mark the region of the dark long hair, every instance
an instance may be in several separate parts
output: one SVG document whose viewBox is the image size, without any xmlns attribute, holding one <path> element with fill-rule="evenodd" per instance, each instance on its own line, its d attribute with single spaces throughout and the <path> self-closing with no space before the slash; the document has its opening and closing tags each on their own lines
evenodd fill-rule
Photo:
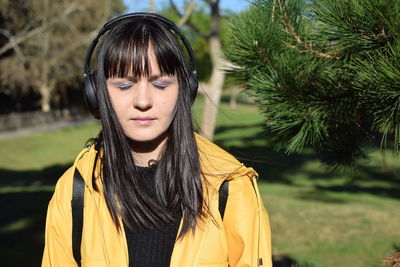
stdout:
<svg viewBox="0 0 400 267">
<path fill-rule="evenodd" d="M 175 35 L 159 20 L 144 18 L 135 18 L 121 22 L 107 33 L 99 47 L 96 66 L 96 85 L 98 89 L 99 109 L 101 118 L 102 130 L 97 141 L 97 146 L 104 149 L 101 174 L 105 199 L 115 225 L 120 229 L 119 216 L 128 228 L 132 230 L 135 226 L 156 227 L 161 222 L 168 222 L 173 220 L 173 215 L 179 213 L 183 215 L 183 224 L 178 237 L 182 237 L 191 230 L 194 231 L 198 220 L 204 219 L 207 211 L 204 201 L 199 156 L 192 126 L 191 99 L 189 88 L 189 68 L 181 47 Z M 179 86 L 178 98 L 172 123 L 167 131 L 168 137 L 164 150 L 158 163 L 155 176 L 157 197 L 161 200 L 159 204 L 148 197 L 139 187 L 140 171 L 135 165 L 132 153 L 132 143 L 125 135 L 112 106 L 106 86 L 106 79 L 110 77 L 147 77 L 151 74 L 150 62 L 148 51 L 150 45 L 152 45 L 161 75 L 177 75 Z"/>
</svg>

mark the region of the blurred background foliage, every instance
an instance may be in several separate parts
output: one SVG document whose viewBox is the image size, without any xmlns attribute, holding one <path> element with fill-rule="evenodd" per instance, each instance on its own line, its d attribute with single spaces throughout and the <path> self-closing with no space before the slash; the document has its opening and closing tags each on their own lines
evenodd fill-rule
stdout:
<svg viewBox="0 0 400 267">
<path fill-rule="evenodd" d="M 98 26 L 125 9 L 122 0 L 77 1 L 67 0 L 49 1 L 51 0 L 32 1 L 18 0 L 12 1 L 0 0 L 0 113 L 8 113 L 14 111 L 23 111 L 39 109 L 45 112 L 55 109 L 69 108 L 77 100 L 73 98 L 81 88 L 81 77 L 82 59 L 87 45 L 95 35 Z"/>
<path fill-rule="evenodd" d="M 12 112 L 35 110 L 40 109 L 44 111 L 64 109 L 71 109 L 77 106 L 82 108 L 81 93 L 82 65 L 83 57 L 87 46 L 94 37 L 99 27 L 113 17 L 129 11 L 123 0 L 78 1 L 68 0 L 51 1 L 49 0 L 33 1 L 17 0 L 13 1 L 5 0 L 0 0 L 0 114 L 6 114 Z M 199 80 L 205 81 L 209 79 L 211 72 L 211 61 L 207 40 L 194 31 L 187 25 L 183 25 L 182 30 L 191 43 L 195 52 L 198 65 Z M 191 22 L 197 26 L 200 31 L 205 32 L 210 28 L 211 20 L 207 5 L 199 1 L 195 9 L 190 16 Z M 229 10 L 221 9 L 221 38 L 225 43 L 227 33 L 228 21 L 235 13 Z M 170 18 L 175 21 L 179 21 L 179 16 L 166 0 L 160 4 L 158 12 Z"/>
</svg>

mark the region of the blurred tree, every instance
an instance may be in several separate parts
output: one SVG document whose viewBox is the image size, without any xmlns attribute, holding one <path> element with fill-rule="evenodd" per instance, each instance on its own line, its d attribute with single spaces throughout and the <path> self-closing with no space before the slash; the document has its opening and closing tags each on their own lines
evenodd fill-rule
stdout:
<svg viewBox="0 0 400 267">
<path fill-rule="evenodd" d="M 248 11 L 244 12 L 232 21 L 226 57 L 236 65 L 231 72 L 254 93 L 258 103 L 265 115 L 267 127 L 277 139 L 277 148 L 283 149 L 288 153 L 299 152 L 308 145 L 321 153 L 322 159 L 329 163 L 351 165 L 356 164 L 356 159 L 363 155 L 362 148 L 366 141 L 371 141 L 379 134 L 383 146 L 392 143 L 394 151 L 398 152 L 400 137 L 400 0 L 394 0 L 290 0 L 255 0 Z"/>
<path fill-rule="evenodd" d="M 155 10 L 155 1 L 153 0 L 149 0 L 149 11 L 151 12 L 155 12 L 156 8 Z"/>
<path fill-rule="evenodd" d="M 178 17 L 187 19 L 185 25 L 189 30 L 191 34 L 188 34 L 196 54 L 199 64 L 198 68 L 200 71 L 200 79 L 208 78 L 207 82 L 201 84 L 199 91 L 204 91 L 206 95 L 204 99 L 203 110 L 200 128 L 203 135 L 212 140 L 214 133 L 217 114 L 225 78 L 225 73 L 224 69 L 227 63 L 222 56 L 222 43 L 224 28 L 223 20 L 225 16 L 221 14 L 220 4 L 220 0 L 203 0 L 193 12 L 190 17 L 182 15 L 174 0 L 169 0 L 170 6 L 174 12 Z M 191 5 L 195 5 L 193 0 L 185 5 L 187 11 Z M 229 15 L 232 13 L 223 11 Z"/>
<path fill-rule="evenodd" d="M 0 90 L 4 93 L 15 97 L 32 89 L 41 95 L 40 104 L 42 111 L 49 111 L 51 107 L 51 101 L 55 99 L 57 88 L 63 88 L 76 82 L 80 76 L 84 47 L 94 36 L 98 27 L 112 16 L 124 9 L 123 0 L 89 0 L 85 1 L 63 0 L 52 1 L 48 0 L 29 1 L 21 0 L 0 0 Z"/>
<path fill-rule="evenodd" d="M 163 15 L 167 17 L 176 22 L 182 32 L 186 37 L 189 41 L 195 53 L 197 66 L 198 77 L 200 81 L 204 81 L 209 79 L 211 72 L 211 62 L 210 58 L 209 47 L 206 39 L 201 36 L 189 26 L 187 21 L 190 17 L 190 23 L 195 25 L 203 31 L 207 31 L 210 26 L 210 18 L 209 13 L 205 10 L 204 6 L 198 4 L 193 6 L 193 10 L 187 9 L 189 8 L 187 5 L 185 13 L 179 11 L 179 13 L 169 5 L 164 5 L 159 12 Z M 189 15 L 188 10 L 190 13 Z"/>
</svg>

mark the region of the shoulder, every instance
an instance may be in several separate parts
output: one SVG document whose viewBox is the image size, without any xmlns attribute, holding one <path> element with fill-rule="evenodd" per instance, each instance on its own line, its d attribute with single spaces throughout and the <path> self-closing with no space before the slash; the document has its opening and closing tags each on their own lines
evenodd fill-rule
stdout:
<svg viewBox="0 0 400 267">
<path fill-rule="evenodd" d="M 50 204 L 55 204 L 66 203 L 71 199 L 72 189 L 72 185 L 74 168 L 72 165 L 71 167 L 67 169 L 64 173 L 58 180 L 56 184 L 54 193 L 52 198 Z"/>
<path fill-rule="evenodd" d="M 220 172 L 231 172 L 241 166 L 241 163 L 232 155 L 217 145 L 207 139 L 203 137 L 198 134 L 195 134 L 196 138 L 196 141 L 199 153 L 201 164 L 208 168 L 210 170 L 214 170 Z"/>
<path fill-rule="evenodd" d="M 72 188 L 72 180 L 74 169 L 73 167 L 70 167 L 58 180 L 55 187 L 55 190 L 50 201 L 48 205 L 46 221 L 46 234 L 55 232 L 54 229 L 61 225 L 69 224 L 71 220 L 71 210 Z"/>
<path fill-rule="evenodd" d="M 81 151 L 77 156 L 75 160 L 73 165 L 69 167 L 57 181 L 53 198 L 53 201 L 57 200 L 58 201 L 69 201 L 72 197 L 72 190 L 74 173 L 78 170 L 81 174 L 84 179 L 86 184 L 91 183 L 91 176 L 94 158 L 91 154 L 95 152 L 93 147 L 88 147 L 81 150 Z"/>
<path fill-rule="evenodd" d="M 217 187 L 225 180 L 239 179 L 242 178 L 246 180 L 258 174 L 251 168 L 246 167 L 243 163 L 239 162 L 234 156 L 217 145 L 203 137 L 202 138 L 199 134 L 195 134 L 197 146 L 199 151 L 200 163 L 203 174 L 213 179 L 207 179 L 210 181 L 216 183 Z"/>
</svg>

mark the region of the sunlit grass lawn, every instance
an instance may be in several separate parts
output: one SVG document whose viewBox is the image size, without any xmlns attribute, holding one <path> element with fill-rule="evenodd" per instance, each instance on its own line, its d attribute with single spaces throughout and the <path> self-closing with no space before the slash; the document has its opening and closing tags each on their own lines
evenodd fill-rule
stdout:
<svg viewBox="0 0 400 267">
<path fill-rule="evenodd" d="M 220 114 L 219 127 L 227 130 L 216 134 L 215 141 L 237 155 L 248 165 L 255 167 L 260 173 L 260 188 L 264 202 L 269 212 L 273 238 L 273 253 L 281 258 L 291 258 L 300 266 L 383 266 L 382 259 L 400 247 L 400 191 L 399 160 L 387 151 L 380 152 L 377 147 L 369 149 L 370 160 L 358 171 L 344 171 L 333 173 L 316 159 L 309 149 L 302 155 L 287 156 L 272 149 L 272 145 L 262 130 L 262 118 L 253 107 L 245 107 L 235 111 L 222 107 L 227 115 Z"/>
<path fill-rule="evenodd" d="M 254 167 L 260 174 L 260 188 L 264 202 L 269 212 L 273 238 L 273 253 L 281 258 L 291 259 L 302 266 L 382 266 L 382 258 L 394 252 L 395 244 L 400 245 L 400 178 L 392 174 L 399 170 L 398 161 L 387 152 L 385 168 L 382 167 L 381 153 L 375 148 L 371 148 L 371 160 L 364 169 L 356 173 L 346 172 L 331 174 L 315 158 L 311 152 L 307 151 L 302 155 L 287 156 L 282 153 L 273 151 L 271 144 L 263 133 L 262 126 L 263 118 L 253 105 L 241 105 L 234 111 L 224 104 L 219 115 L 215 141 L 238 157 L 246 164 Z M 57 178 L 71 163 L 89 138 L 96 136 L 99 128 L 97 122 L 80 126 L 22 137 L 0 140 L 0 194 L 2 214 L 0 224 L 0 249 L 3 255 L 2 266 L 36 266 L 40 264 L 43 245 L 43 232 L 46 207 Z"/>
</svg>

